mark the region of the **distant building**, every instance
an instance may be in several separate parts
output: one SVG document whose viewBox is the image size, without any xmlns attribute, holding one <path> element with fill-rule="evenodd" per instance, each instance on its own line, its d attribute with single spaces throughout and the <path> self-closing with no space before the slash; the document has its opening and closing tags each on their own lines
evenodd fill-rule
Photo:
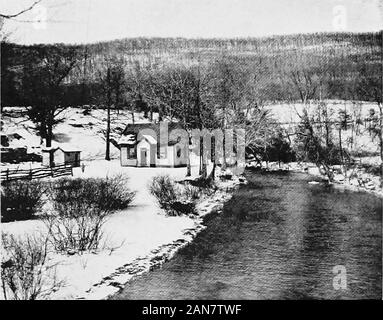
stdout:
<svg viewBox="0 0 383 320">
<path fill-rule="evenodd" d="M 156 167 L 181 167 L 187 165 L 187 152 L 188 144 L 183 143 L 179 140 L 176 141 L 168 139 L 167 146 L 160 146 L 159 140 L 160 134 L 160 128 L 159 124 L 146 123 L 148 124 L 129 124 L 125 129 L 122 136 L 118 142 L 120 149 L 120 156 L 121 166 Z M 183 128 L 177 123 L 170 123 L 168 125 L 168 129 L 169 137 L 172 130 Z"/>
<path fill-rule="evenodd" d="M 47 148 L 42 149 L 42 166 L 50 166 L 67 165 L 71 165 L 74 167 L 80 167 L 80 155 L 81 151 L 75 147 L 67 146 L 61 146 L 57 147 L 53 147 Z"/>
</svg>

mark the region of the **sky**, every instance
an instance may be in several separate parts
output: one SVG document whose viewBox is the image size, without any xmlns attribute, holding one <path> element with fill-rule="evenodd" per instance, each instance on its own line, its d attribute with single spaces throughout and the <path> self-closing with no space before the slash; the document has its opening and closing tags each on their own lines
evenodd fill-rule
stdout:
<svg viewBox="0 0 383 320">
<path fill-rule="evenodd" d="M 44 43 L 86 43 L 130 37 L 147 37 L 226 38 L 258 37 L 279 34 L 289 34 L 334 31 L 347 31 L 354 32 L 377 31 L 383 29 L 383 0 L 43 0 L 37 7 L 13 20 L 7 20 L 4 29 L 11 33 L 10 40 L 21 44 Z M 36 0 L 0 0 L 0 13 L 11 14 L 30 6 Z"/>
</svg>

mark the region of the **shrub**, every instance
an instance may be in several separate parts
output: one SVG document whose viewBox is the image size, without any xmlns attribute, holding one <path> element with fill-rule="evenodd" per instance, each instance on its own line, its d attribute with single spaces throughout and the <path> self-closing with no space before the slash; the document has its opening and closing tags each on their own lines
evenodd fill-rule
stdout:
<svg viewBox="0 0 383 320">
<path fill-rule="evenodd" d="M 38 180 L 34 181 L 19 180 L 6 183 L 1 187 L 1 221 L 4 222 L 31 219 L 40 208 L 41 210 L 42 202 L 42 197 L 46 190 L 46 187 L 44 183 Z"/>
<path fill-rule="evenodd" d="M 149 190 L 151 194 L 155 196 L 159 204 L 160 208 L 164 209 L 166 210 L 172 202 L 176 201 L 179 194 L 179 192 L 176 187 L 174 181 L 167 175 L 160 175 L 154 177 L 151 182 L 149 186 Z"/>
<path fill-rule="evenodd" d="M 56 181 L 52 187 L 52 196 L 54 212 L 50 215 L 46 217 L 46 224 L 49 230 L 50 238 L 55 249 L 60 252 L 71 253 L 79 253 L 99 249 L 104 235 L 103 234 L 102 228 L 109 214 L 116 210 L 127 208 L 130 204 L 134 197 L 135 193 L 130 191 L 126 186 L 127 179 L 122 176 L 117 176 L 112 178 L 102 179 L 89 178 L 87 179 L 70 179 L 66 178 Z"/>
<path fill-rule="evenodd" d="M 1 258 L 1 268 L 2 290 L 3 298 L 7 300 L 34 300 L 38 298 L 43 298 L 61 287 L 63 283 L 58 281 L 55 274 L 55 265 L 49 264 L 47 260 L 47 238 L 40 236 L 28 236 L 22 239 L 4 233 L 2 234 L 3 250 Z"/>
<path fill-rule="evenodd" d="M 124 209 L 128 207 L 134 198 L 135 192 L 130 191 L 127 187 L 127 178 L 122 175 L 119 175 L 114 177 L 104 179 L 98 178 L 90 178 L 84 179 L 80 178 L 74 179 L 63 178 L 54 183 L 52 190 L 54 205 L 74 202 L 77 198 L 78 202 L 79 202 L 98 207 L 100 210 L 108 212 Z"/>
<path fill-rule="evenodd" d="M 191 186 L 185 187 L 182 190 L 168 175 L 161 175 L 153 178 L 149 186 L 149 190 L 151 194 L 155 196 L 159 204 L 160 208 L 164 209 L 168 215 L 173 216 L 181 215 L 196 214 L 196 209 L 195 202 L 199 197 L 199 193 L 197 188 Z"/>
<path fill-rule="evenodd" d="M 56 251 L 69 254 L 81 253 L 85 251 L 90 251 L 99 249 L 104 235 L 102 229 L 107 217 L 108 213 L 95 206 L 74 200 L 55 204 L 55 211 L 53 214 L 46 217 L 45 221 L 49 231 L 49 239 Z"/>
<path fill-rule="evenodd" d="M 183 195 L 186 199 L 190 199 L 193 201 L 198 200 L 201 196 L 202 192 L 203 193 L 200 188 L 193 186 L 189 184 L 185 184 L 184 187 Z"/>
<path fill-rule="evenodd" d="M 127 187 L 127 183 L 128 179 L 122 175 L 118 175 L 113 177 L 102 180 L 101 184 L 99 187 L 99 197 L 98 199 L 100 207 L 105 210 L 117 210 L 126 209 L 131 203 L 136 193 L 134 191 L 130 191 Z"/>
</svg>

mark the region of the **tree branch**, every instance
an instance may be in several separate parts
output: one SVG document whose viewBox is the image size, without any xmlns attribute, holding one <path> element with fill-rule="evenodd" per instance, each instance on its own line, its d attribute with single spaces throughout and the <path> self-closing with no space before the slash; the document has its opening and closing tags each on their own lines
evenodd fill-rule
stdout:
<svg viewBox="0 0 383 320">
<path fill-rule="evenodd" d="M 31 10 L 38 4 L 43 0 L 36 0 L 31 6 L 25 9 L 24 9 L 17 13 L 13 14 L 8 14 L 8 15 L 0 13 L 0 18 L 6 19 L 10 19 L 15 18 L 21 15 L 26 12 Z"/>
</svg>

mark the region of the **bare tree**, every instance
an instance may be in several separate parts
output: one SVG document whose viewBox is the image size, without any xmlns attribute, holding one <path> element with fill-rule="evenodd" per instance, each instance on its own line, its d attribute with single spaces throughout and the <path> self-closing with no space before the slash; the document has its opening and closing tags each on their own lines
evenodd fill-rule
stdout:
<svg viewBox="0 0 383 320">
<path fill-rule="evenodd" d="M 43 46 L 35 47 L 34 51 L 26 57 L 22 71 L 22 92 L 25 105 L 29 106 L 28 111 L 29 118 L 35 123 L 42 139 L 46 139 L 46 147 L 51 147 L 53 136 L 53 127 L 62 120 L 58 116 L 69 106 L 65 103 L 66 87 L 66 81 L 70 75 L 71 71 L 75 68 L 79 59 L 79 52 L 76 47 L 64 47 L 56 46 L 52 47 Z"/>
<path fill-rule="evenodd" d="M 106 105 L 107 109 L 107 116 L 106 139 L 106 145 L 105 160 L 110 160 L 110 150 L 111 112 L 111 108 L 119 108 L 123 98 L 125 89 L 125 76 L 124 65 L 123 60 L 115 57 L 107 57 L 105 64 L 105 69 L 99 73 L 99 79 L 102 91 L 103 91 L 103 101 Z"/>
</svg>

